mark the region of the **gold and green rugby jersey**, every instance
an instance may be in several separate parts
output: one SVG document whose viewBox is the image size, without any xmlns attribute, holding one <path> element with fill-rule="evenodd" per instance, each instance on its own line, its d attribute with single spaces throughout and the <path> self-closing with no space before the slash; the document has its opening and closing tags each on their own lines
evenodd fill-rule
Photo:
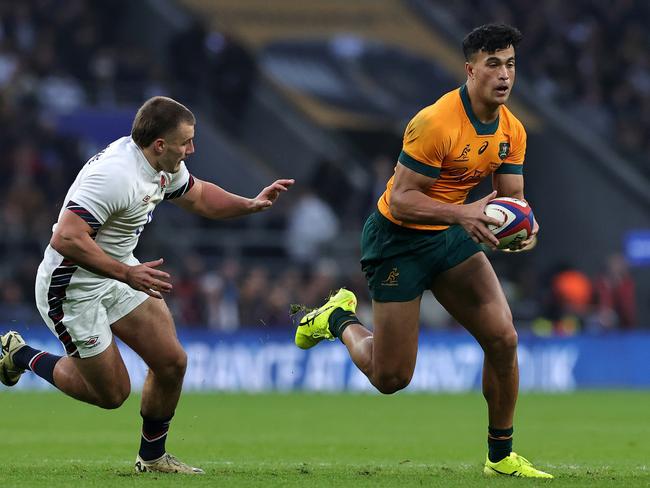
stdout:
<svg viewBox="0 0 650 488">
<path fill-rule="evenodd" d="M 409 123 L 405 131 L 402 150 L 398 162 L 416 172 L 436 179 L 426 193 L 431 199 L 445 203 L 463 204 L 470 190 L 484 178 L 493 173 L 523 174 L 523 165 L 526 147 L 526 134 L 522 123 L 502 104 L 496 121 L 488 124 L 481 123 L 472 110 L 466 86 L 464 85 L 458 89 L 445 94 L 433 104 L 421 110 Z M 378 208 L 381 214 L 396 224 L 411 228 L 437 230 L 446 229 L 448 225 L 424 225 L 401 222 L 390 213 L 389 204 L 394 175 L 388 182 L 386 190 L 378 201 Z"/>
</svg>

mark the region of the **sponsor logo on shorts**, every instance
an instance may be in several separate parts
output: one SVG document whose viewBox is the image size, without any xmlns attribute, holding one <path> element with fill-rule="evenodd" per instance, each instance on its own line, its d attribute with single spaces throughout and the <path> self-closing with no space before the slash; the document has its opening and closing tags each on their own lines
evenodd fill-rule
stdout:
<svg viewBox="0 0 650 488">
<path fill-rule="evenodd" d="M 389 273 L 386 279 L 381 282 L 382 287 L 383 286 L 398 286 L 398 282 L 399 272 L 397 267 L 394 267 Z"/>
<path fill-rule="evenodd" d="M 83 342 L 83 345 L 88 348 L 92 348 L 95 347 L 100 344 L 99 338 L 98 334 L 97 336 L 93 336 L 89 338 Z"/>
</svg>

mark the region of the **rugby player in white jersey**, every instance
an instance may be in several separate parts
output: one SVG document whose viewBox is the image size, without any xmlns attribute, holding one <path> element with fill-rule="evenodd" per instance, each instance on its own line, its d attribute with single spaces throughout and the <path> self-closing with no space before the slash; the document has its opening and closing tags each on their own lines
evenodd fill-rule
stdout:
<svg viewBox="0 0 650 488">
<path fill-rule="evenodd" d="M 137 472 L 154 471 L 200 474 L 204 472 L 180 461 L 165 451 L 166 434 L 179 399 L 187 362 L 186 354 L 177 338 L 172 317 L 162 296 L 172 290 L 169 274 L 159 268 L 164 260 L 140 263 L 133 255 L 139 236 L 159 202 L 168 199 L 187 210 L 205 217 L 217 219 L 240 216 L 268 209 L 295 181 L 288 179 L 277 180 L 251 199 L 232 194 L 214 184 L 192 177 L 183 160 L 194 152 L 194 115 L 185 106 L 167 97 L 154 97 L 144 103 L 135 116 L 131 136 L 118 139 L 87 162 L 68 191 L 36 278 L 36 299 L 38 308 L 48 326 L 64 345 L 67 355 L 63 357 L 34 349 L 27 345 L 17 332 L 11 331 L 2 336 L 2 352 L 0 360 L 0 381 L 9 387 L 15 385 L 24 371 L 31 370 L 71 397 L 107 409 L 118 408 L 130 394 L 130 379 L 113 336 L 117 336 L 143 359 L 149 368 L 142 392 L 141 413 L 143 420 L 141 443 L 135 466 Z"/>
</svg>

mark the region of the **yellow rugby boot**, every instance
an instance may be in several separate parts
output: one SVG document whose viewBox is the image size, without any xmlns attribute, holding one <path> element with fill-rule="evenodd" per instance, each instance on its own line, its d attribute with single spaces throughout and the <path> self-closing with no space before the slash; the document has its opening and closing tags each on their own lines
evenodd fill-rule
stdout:
<svg viewBox="0 0 650 488">
<path fill-rule="evenodd" d="M 24 371 L 23 369 L 16 366 L 13 360 L 13 355 L 26 344 L 25 342 L 19 333 L 14 331 L 9 331 L 9 332 L 0 337 L 1 346 L 0 353 L 0 382 L 7 386 L 13 386 L 17 383 Z"/>
<path fill-rule="evenodd" d="M 193 474 L 204 474 L 203 470 L 199 468 L 193 467 L 179 460 L 174 456 L 166 452 L 162 457 L 151 461 L 144 461 L 138 454 L 135 464 L 135 473 L 155 472 L 170 473 Z"/>
<path fill-rule="evenodd" d="M 295 344 L 302 349 L 309 349 L 324 339 L 331 340 L 335 339 L 329 329 L 329 318 L 333 311 L 338 308 L 354 313 L 356 310 L 357 300 L 354 293 L 344 288 L 340 288 L 335 294 L 331 295 L 327 302 L 319 308 L 310 311 L 302 317 L 297 328 L 295 336 Z M 299 311 L 300 307 L 292 306 L 292 313 Z"/>
<path fill-rule="evenodd" d="M 487 457 L 484 469 L 484 474 L 490 476 L 496 476 L 500 475 L 535 478 L 554 478 L 551 474 L 544 472 L 533 467 L 532 463 L 525 458 L 511 451 L 510 455 L 497 462 L 491 462 Z"/>
</svg>

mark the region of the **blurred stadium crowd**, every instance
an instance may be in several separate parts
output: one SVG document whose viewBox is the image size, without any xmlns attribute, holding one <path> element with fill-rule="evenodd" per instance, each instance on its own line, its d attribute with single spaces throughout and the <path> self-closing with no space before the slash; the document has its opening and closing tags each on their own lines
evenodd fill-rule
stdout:
<svg viewBox="0 0 650 488">
<path fill-rule="evenodd" d="M 443 2 L 465 26 L 475 26 L 491 21 L 502 21 L 517 26 L 524 34 L 524 40 L 518 50 L 521 54 L 519 65 L 527 78 L 533 82 L 539 96 L 554 102 L 605 139 L 610 140 L 627 159 L 636 163 L 646 177 L 650 177 L 650 44 L 646 22 L 650 15 L 650 3 L 640 0 L 606 0 L 600 1 L 580 0 L 569 2 L 557 0 L 538 2 L 531 0 L 474 0 L 467 2 Z"/>
<path fill-rule="evenodd" d="M 168 49 L 168 67 L 156 65 L 145 49 L 118 37 L 125 0 L 108 2 L 68 0 L 64 9 L 57 0 L 9 0 L 0 2 L 0 142 L 3 167 L 0 246 L 5 257 L 0 263 L 0 322 L 40 323 L 33 301 L 33 286 L 36 269 L 69 185 L 88 156 L 85 141 L 57 132 L 51 118 L 53 112 L 91 105 L 101 107 L 136 106 L 153 94 L 168 93 L 191 105 L 196 86 L 209 87 L 212 95 L 223 103 L 244 103 L 253 78 L 257 75 L 253 59 L 235 40 L 210 33 L 197 22 L 178 36 Z M 289 303 L 318 304 L 329 291 L 345 284 L 360 296 L 360 316 L 368 323 L 370 310 L 364 277 L 358 268 L 352 269 L 328 257 L 326 250 L 350 227 L 355 237 L 390 175 L 395 155 L 380 155 L 370 163 L 375 175 L 362 192 L 346 188 L 336 166 L 324 160 L 311 185 L 297 189 L 277 215 L 267 214 L 287 242 L 272 264 L 262 259 L 241 259 L 235 255 L 206 256 L 198 246 L 191 252 L 167 261 L 176 286 L 168 301 L 179 325 L 229 330 L 245 327 L 289 327 Z M 642 2 L 544 2 L 487 0 L 449 3 L 458 19 L 469 27 L 497 18 L 517 25 L 525 34 L 523 70 L 543 94 L 573 111 L 578 118 L 615 142 L 630 159 L 638 161 L 649 176 L 650 134 L 650 66 L 645 26 L 637 19 L 648 17 L 648 6 Z M 611 256 L 599 276 L 588 276 L 566 264 L 541 275 L 498 260 L 496 264 L 517 321 L 543 334 L 636 327 L 634 283 L 621 256 Z M 432 302 L 423 308 L 422 324 L 431 327 L 455 327 L 455 322 Z M 172 74 L 182 57 L 181 44 L 193 55 L 185 67 L 212 65 L 211 70 L 188 70 L 180 83 Z M 225 120 L 214 121 L 232 128 L 232 116 Z M 528 15 L 532 3 L 541 14 Z M 312 222 L 318 222 L 318 232 L 311 231 Z M 241 107 L 233 105 L 229 110 L 234 115 Z M 231 73 L 230 81 L 222 79 L 222 73 Z"/>
</svg>

